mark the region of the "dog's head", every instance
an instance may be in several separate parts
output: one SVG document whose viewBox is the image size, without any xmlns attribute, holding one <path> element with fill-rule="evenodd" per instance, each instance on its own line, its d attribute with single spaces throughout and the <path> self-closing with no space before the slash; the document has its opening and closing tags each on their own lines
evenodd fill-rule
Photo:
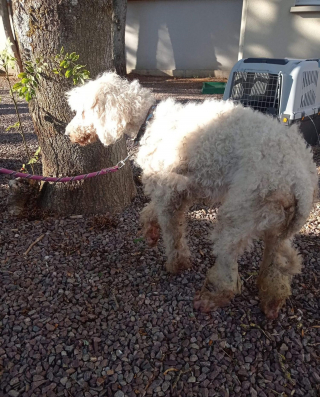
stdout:
<svg viewBox="0 0 320 397">
<path fill-rule="evenodd" d="M 75 116 L 68 125 L 66 129 L 66 133 L 72 141 L 84 145 L 93 142 L 98 139 L 105 145 L 109 145 L 115 142 L 124 134 L 135 137 L 146 116 L 149 109 L 154 102 L 154 98 L 150 90 L 142 87 L 137 80 L 130 82 L 111 72 L 106 72 L 95 80 L 90 81 L 84 85 L 73 89 L 67 93 L 68 97 L 68 102 L 72 110 L 76 112 Z"/>
</svg>

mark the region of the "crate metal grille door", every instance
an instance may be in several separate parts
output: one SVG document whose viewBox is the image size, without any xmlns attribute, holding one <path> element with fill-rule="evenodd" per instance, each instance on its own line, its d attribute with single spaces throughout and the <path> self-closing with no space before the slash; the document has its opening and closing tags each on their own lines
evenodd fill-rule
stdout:
<svg viewBox="0 0 320 397">
<path fill-rule="evenodd" d="M 281 87 L 280 80 L 280 75 L 276 74 L 272 74 L 265 72 L 249 72 L 237 71 L 239 72 L 234 72 L 233 77 L 231 94 L 230 98 L 256 110 L 274 115 L 278 115 L 279 109 L 280 87 Z"/>
</svg>

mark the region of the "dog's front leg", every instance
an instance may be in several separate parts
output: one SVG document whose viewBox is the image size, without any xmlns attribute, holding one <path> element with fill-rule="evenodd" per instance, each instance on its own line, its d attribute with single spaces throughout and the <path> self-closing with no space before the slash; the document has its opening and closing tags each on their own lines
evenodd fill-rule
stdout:
<svg viewBox="0 0 320 397">
<path fill-rule="evenodd" d="M 162 233 L 167 257 L 166 270 L 171 273 L 176 274 L 190 267 L 191 266 L 190 259 L 190 252 L 187 244 L 186 233 L 186 227 L 185 212 L 188 208 L 190 204 L 190 199 L 187 198 L 187 193 L 181 193 L 173 192 L 170 196 L 169 200 L 157 200 L 156 210 L 158 215 L 158 220 Z"/>
<path fill-rule="evenodd" d="M 159 239 L 160 235 L 160 226 L 158 222 L 158 217 L 154 201 L 152 201 L 146 205 L 142 211 L 140 215 L 140 221 L 142 225 L 142 233 L 148 245 L 152 247 L 156 245 Z"/>
</svg>

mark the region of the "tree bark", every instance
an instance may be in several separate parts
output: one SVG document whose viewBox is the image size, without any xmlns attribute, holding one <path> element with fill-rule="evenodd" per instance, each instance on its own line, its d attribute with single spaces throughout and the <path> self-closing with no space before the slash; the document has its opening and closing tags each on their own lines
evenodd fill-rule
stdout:
<svg viewBox="0 0 320 397">
<path fill-rule="evenodd" d="M 114 12 L 113 0 L 41 0 L 13 0 L 14 20 L 18 40 L 23 60 L 41 57 L 50 64 L 50 59 L 60 52 L 62 45 L 69 54 L 74 51 L 80 55 L 79 62 L 86 65 L 92 78 L 108 69 L 115 69 L 114 28 L 113 18 Z M 38 137 L 42 153 L 43 174 L 47 176 L 77 175 L 102 169 L 114 165 L 128 154 L 124 138 L 106 148 L 99 142 L 83 147 L 73 144 L 64 135 L 65 128 L 72 116 L 66 101 L 65 92 L 72 87 L 66 79 L 57 83 L 55 77 L 44 75 L 35 98 L 30 103 L 30 110 Z M 76 213 L 95 213 L 118 212 L 130 203 L 136 192 L 130 165 L 127 165 L 115 173 L 97 177 L 72 184 L 46 184 L 41 191 L 41 203 L 44 208 L 67 214 Z"/>
<path fill-rule="evenodd" d="M 125 28 L 126 22 L 127 4 L 127 0 L 113 0 L 113 43 L 115 68 L 118 75 L 124 76 L 126 73 L 125 44 Z"/>
</svg>

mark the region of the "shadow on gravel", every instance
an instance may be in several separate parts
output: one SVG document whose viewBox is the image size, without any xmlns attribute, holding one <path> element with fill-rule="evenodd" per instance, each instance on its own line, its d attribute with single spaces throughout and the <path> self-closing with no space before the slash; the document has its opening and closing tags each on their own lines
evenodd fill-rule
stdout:
<svg viewBox="0 0 320 397">
<path fill-rule="evenodd" d="M 11 169 L 15 171 L 19 171 L 21 168 L 22 164 L 22 160 L 20 159 L 4 159 L 0 158 L 0 168 L 2 168 Z M 2 177 L 5 175 L 0 173 L 0 177 Z M 6 178 L 8 178 L 7 176 Z"/>
<path fill-rule="evenodd" d="M 20 144 L 22 143 L 22 139 L 20 134 L 18 133 L 13 133 L 7 132 L 9 133 L 1 133 L 0 136 L 0 145 L 3 144 Z M 26 141 L 30 141 L 32 140 L 36 141 L 37 139 L 36 135 L 31 133 L 26 133 L 24 134 Z"/>
<path fill-rule="evenodd" d="M 13 104 L 4 104 L 0 105 L 0 114 L 5 115 L 14 114 L 16 113 L 15 108 Z M 27 104 L 18 104 L 18 109 L 20 113 L 20 114 L 25 113 L 29 113 L 29 109 Z"/>
<path fill-rule="evenodd" d="M 308 252 L 319 253 L 320 251 L 320 240 L 319 235 L 305 234 L 300 234 L 296 236 L 296 241 L 298 245 L 302 245 L 304 249 L 308 248 Z"/>
</svg>

